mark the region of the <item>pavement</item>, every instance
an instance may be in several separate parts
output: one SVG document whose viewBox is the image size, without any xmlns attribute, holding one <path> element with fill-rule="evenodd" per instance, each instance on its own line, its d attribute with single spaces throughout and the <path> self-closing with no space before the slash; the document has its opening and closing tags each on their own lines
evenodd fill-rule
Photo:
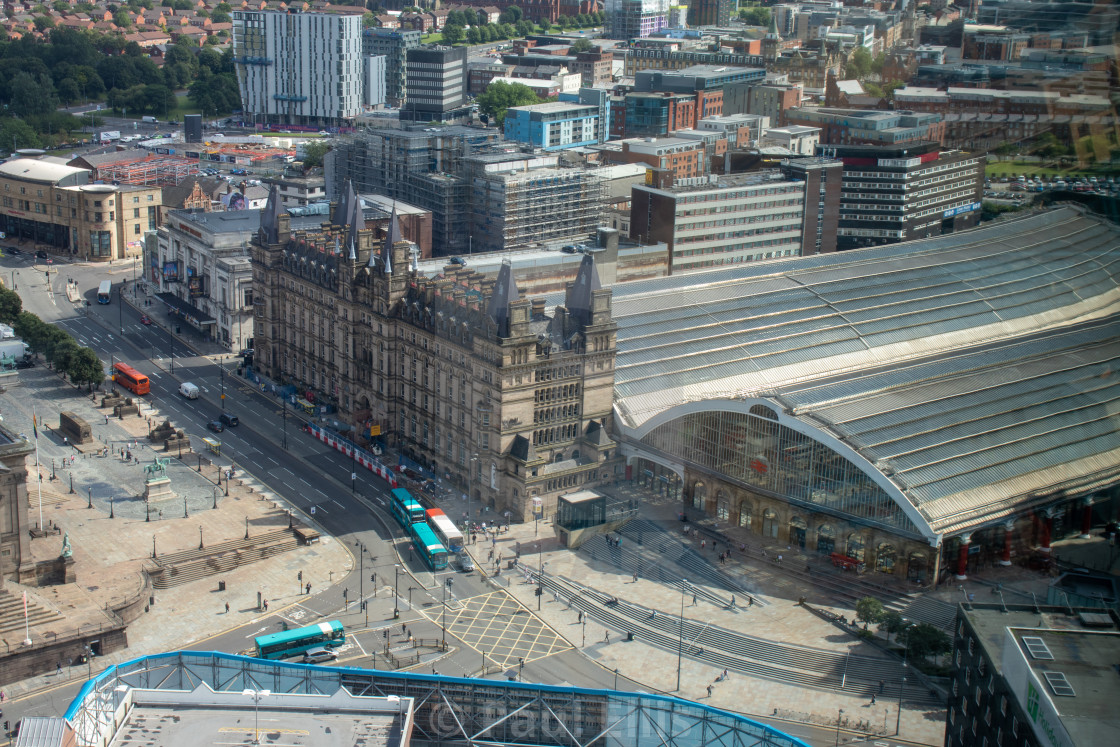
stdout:
<svg viewBox="0 0 1120 747">
<path fill-rule="evenodd" d="M 147 443 L 148 422 L 162 422 L 158 409 L 143 408 L 142 416 L 107 420 L 91 398 L 42 365 L 0 381 L 4 388 L 0 401 L 6 428 L 30 435 L 36 405 L 49 411 L 70 410 L 90 422 L 96 442 L 79 450 L 66 444 L 45 415 L 38 429 L 38 459 L 42 482 L 36 481 L 35 454 L 29 456 L 28 513 L 31 526 L 60 527 L 72 545 L 77 581 L 73 584 L 25 588 L 5 579 L 5 590 L 17 595 L 26 588 L 32 603 L 57 610 L 64 617 L 30 633 L 34 641 L 109 621 L 102 609 L 135 595 L 142 585 L 141 568 L 155 550 L 160 555 L 198 549 L 200 542 L 209 545 L 288 527 L 288 511 L 252 478 L 239 478 L 217 485 L 219 467 L 206 455 L 171 452 L 167 471 L 176 497 L 154 506 L 150 521 L 145 519 L 144 468 L 157 454 Z M 276 610 L 302 596 L 295 580 L 301 570 L 315 593 L 328 590 L 333 578 L 345 576 L 354 563 L 351 553 L 334 538 L 324 535 L 320 542 L 237 568 L 232 573 L 153 592 L 154 605 L 127 628 L 128 648 L 97 658 L 93 671 L 145 654 L 181 648 L 258 619 L 257 592 Z M 9 700 L 88 675 L 86 667 L 65 667 L 64 675 L 49 674 L 3 685 Z M 31 552 L 36 561 L 59 557 L 63 536 L 51 534 L 31 540 Z M 9 644 L 18 646 L 23 635 L 8 634 Z M 225 591 L 218 591 L 217 581 L 226 580 Z"/>
</svg>

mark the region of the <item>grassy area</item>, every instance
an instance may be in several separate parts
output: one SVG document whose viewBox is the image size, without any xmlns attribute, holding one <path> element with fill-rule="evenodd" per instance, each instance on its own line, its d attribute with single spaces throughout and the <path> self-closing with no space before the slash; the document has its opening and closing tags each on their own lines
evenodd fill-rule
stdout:
<svg viewBox="0 0 1120 747">
<path fill-rule="evenodd" d="M 442 42 L 442 33 L 433 33 L 431 34 L 423 35 L 421 41 L 425 44 L 438 44 Z"/>
<path fill-rule="evenodd" d="M 1120 174 L 1120 166 L 1102 165 L 1091 167 L 1074 166 L 1067 168 L 1058 168 L 1037 162 L 995 162 L 987 164 L 986 173 L 988 177 L 1016 176 L 1022 174 L 1028 176 L 1062 176 L 1067 177 L 1113 175 Z"/>
</svg>

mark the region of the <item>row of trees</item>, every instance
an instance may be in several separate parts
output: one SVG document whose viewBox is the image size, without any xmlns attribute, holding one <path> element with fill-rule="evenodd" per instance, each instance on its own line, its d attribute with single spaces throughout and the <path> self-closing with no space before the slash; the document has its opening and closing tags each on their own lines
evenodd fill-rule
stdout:
<svg viewBox="0 0 1120 747">
<path fill-rule="evenodd" d="M 449 44 L 465 42 L 473 45 L 502 40 L 524 37 L 535 32 L 548 33 L 555 27 L 564 30 L 572 28 L 586 28 L 601 25 L 604 13 L 598 12 L 571 17 L 562 15 L 555 24 L 543 19 L 536 25 L 524 18 L 523 12 L 516 6 L 511 6 L 501 13 L 497 24 L 488 23 L 486 14 L 480 11 L 476 14 L 468 11 L 451 11 L 448 15 L 442 34 L 442 42 Z"/>
<path fill-rule="evenodd" d="M 878 629 L 886 634 L 888 644 L 892 635 L 896 636 L 896 642 L 904 647 L 908 657 L 915 658 L 916 663 L 925 663 L 927 659 L 950 653 L 952 642 L 948 634 L 940 628 L 928 623 L 912 623 L 904 618 L 898 611 L 886 610 L 878 599 L 871 597 L 864 597 L 857 602 L 855 609 L 857 619 L 867 624 L 878 624 Z"/>
<path fill-rule="evenodd" d="M 479 95 L 476 100 L 480 113 L 484 115 L 501 127 L 509 107 L 524 106 L 541 103 L 539 97 L 531 88 L 521 83 L 509 83 L 502 81 L 496 81 L 489 84 L 484 92 Z"/>
<path fill-rule="evenodd" d="M 88 390 L 101 385 L 105 378 L 103 363 L 95 351 L 88 347 L 83 347 L 66 331 L 54 325 L 43 322 L 36 314 L 22 310 L 22 302 L 18 294 L 7 288 L 0 288 L 0 322 L 12 325 L 16 333 L 34 352 L 43 354 L 50 365 L 67 376 L 74 385 L 86 385 Z"/>
</svg>

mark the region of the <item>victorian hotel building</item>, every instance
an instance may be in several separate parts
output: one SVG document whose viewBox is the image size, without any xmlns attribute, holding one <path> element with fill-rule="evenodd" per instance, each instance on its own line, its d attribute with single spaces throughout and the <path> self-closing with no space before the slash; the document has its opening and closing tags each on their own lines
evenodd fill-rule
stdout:
<svg viewBox="0 0 1120 747">
<path fill-rule="evenodd" d="M 432 279 L 420 276 L 415 268 L 416 245 L 404 241 L 394 212 L 386 230 L 365 228 L 359 200 L 351 187 L 334 209 L 332 221 L 315 230 L 295 230 L 274 199 L 263 212 L 260 232 L 252 243 L 254 279 L 256 365 L 265 376 L 297 386 L 320 402 L 337 405 L 338 420 L 351 423 L 360 442 L 374 433 L 472 496 L 478 506 L 519 521 L 553 513 L 557 496 L 613 474 L 617 448 L 607 435 L 614 379 L 615 337 L 610 290 L 600 288 L 593 261 L 586 257 L 562 304 L 548 311 L 543 299 L 520 298 L 508 264 L 494 278 L 454 264 Z"/>
</svg>

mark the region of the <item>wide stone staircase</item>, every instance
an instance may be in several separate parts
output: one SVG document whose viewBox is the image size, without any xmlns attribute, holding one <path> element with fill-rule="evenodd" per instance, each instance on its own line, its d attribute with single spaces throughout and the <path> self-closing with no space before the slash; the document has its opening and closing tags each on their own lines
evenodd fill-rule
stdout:
<svg viewBox="0 0 1120 747">
<path fill-rule="evenodd" d="M 206 577 L 229 572 L 238 567 L 296 549 L 299 545 L 298 539 L 291 529 L 285 528 L 249 538 L 219 543 L 203 548 L 161 555 L 146 562 L 144 568 L 156 589 L 166 589 L 192 582 Z"/>
<path fill-rule="evenodd" d="M 0 636 L 4 636 L 9 633 L 16 632 L 22 633 L 25 628 L 24 609 L 22 595 L 3 588 L 0 592 Z M 62 619 L 62 615 L 50 608 L 40 605 L 29 596 L 27 606 L 27 624 L 32 628 L 40 625 L 52 623 Z"/>
</svg>

